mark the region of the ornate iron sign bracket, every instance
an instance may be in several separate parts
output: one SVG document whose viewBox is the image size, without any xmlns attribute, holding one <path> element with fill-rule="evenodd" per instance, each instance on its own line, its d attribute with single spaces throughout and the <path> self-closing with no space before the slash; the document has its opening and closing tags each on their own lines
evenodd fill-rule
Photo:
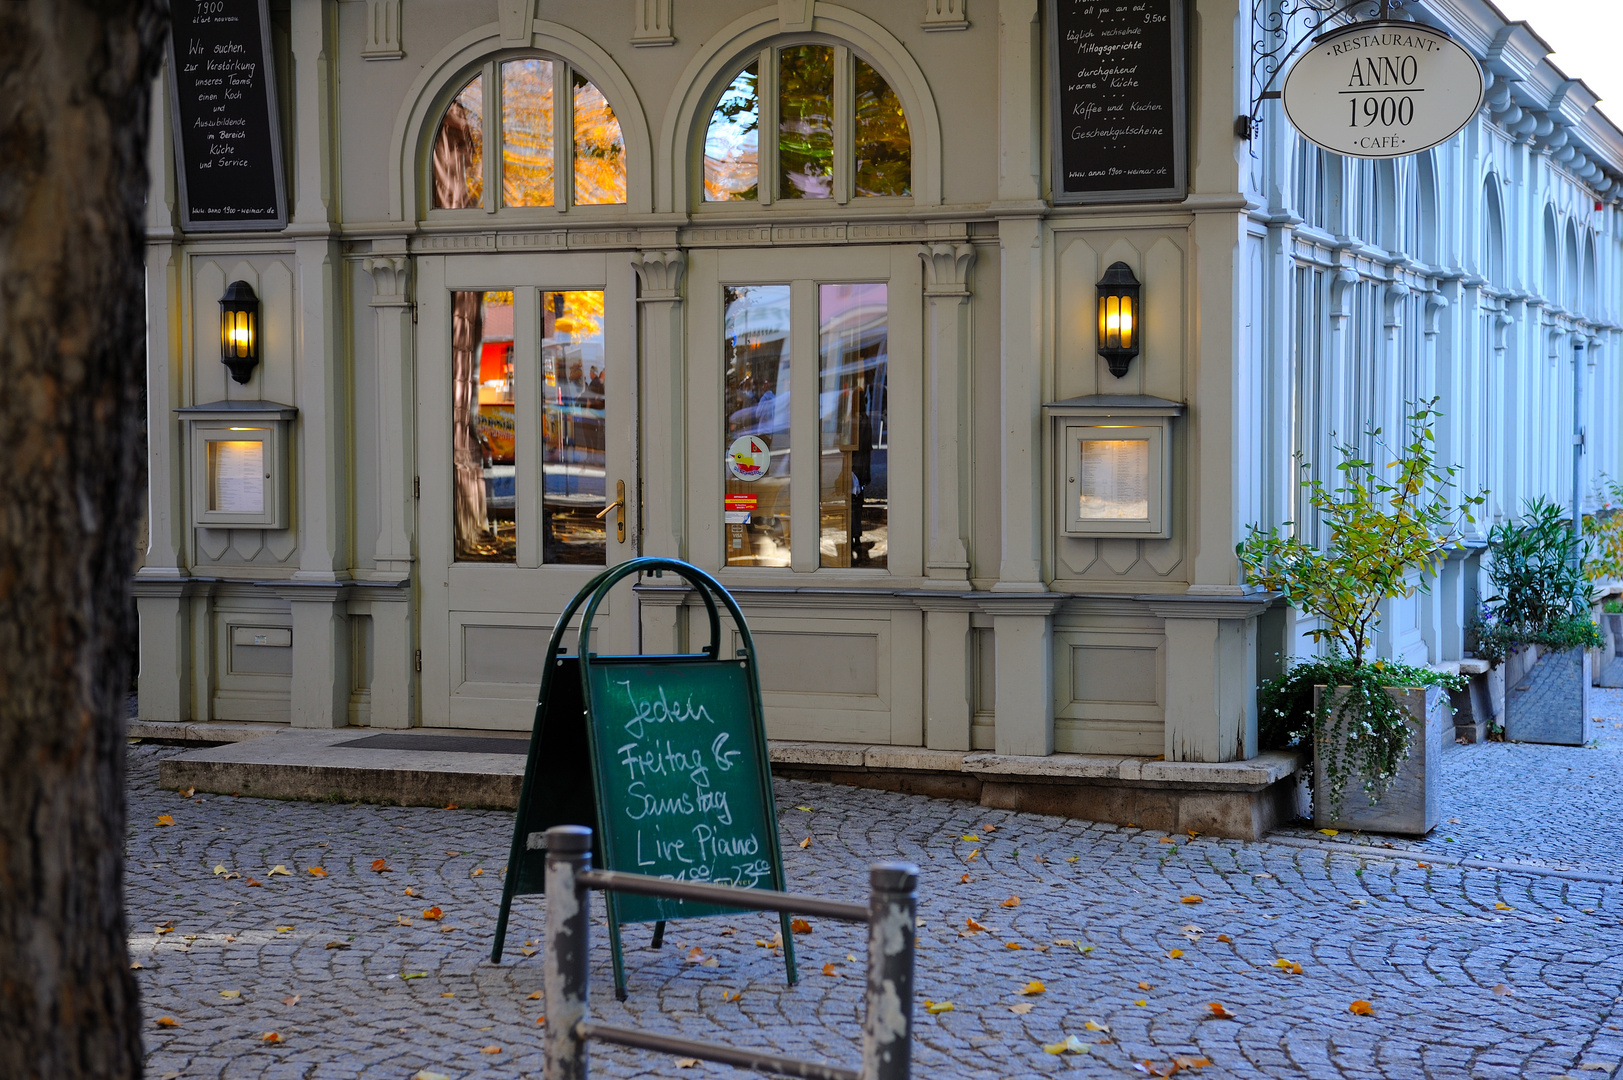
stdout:
<svg viewBox="0 0 1623 1080">
<path fill-rule="evenodd" d="M 1376 20 L 1385 20 L 1393 10 L 1410 0 L 1253 0 L 1253 22 L 1256 34 L 1252 47 L 1250 110 L 1235 120 L 1235 133 L 1238 138 L 1248 141 L 1252 140 L 1261 122 L 1262 102 L 1280 96 L 1280 91 L 1274 88 L 1275 81 L 1301 47 L 1315 37 L 1333 20 L 1361 8 L 1367 8 Z M 1305 29 L 1293 40 L 1289 34 L 1290 26 L 1297 16 L 1306 13 Z"/>
</svg>

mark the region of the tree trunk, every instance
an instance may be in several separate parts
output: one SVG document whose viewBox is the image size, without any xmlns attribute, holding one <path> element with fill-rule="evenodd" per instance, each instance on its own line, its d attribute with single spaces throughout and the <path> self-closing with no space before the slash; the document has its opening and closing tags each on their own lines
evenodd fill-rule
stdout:
<svg viewBox="0 0 1623 1080">
<path fill-rule="evenodd" d="M 143 233 L 149 98 L 165 39 L 167 0 L 34 0 L 0 4 L 0 1078 L 138 1078 L 142 1069 L 139 1001 L 128 958 L 123 903 L 125 696 L 129 675 L 129 588 L 138 516 L 144 497 L 142 390 L 145 361 Z"/>
</svg>

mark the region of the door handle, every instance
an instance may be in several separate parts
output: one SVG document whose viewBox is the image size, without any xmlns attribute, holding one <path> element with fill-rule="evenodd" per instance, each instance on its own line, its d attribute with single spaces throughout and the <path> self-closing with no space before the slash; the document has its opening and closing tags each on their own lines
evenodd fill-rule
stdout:
<svg viewBox="0 0 1623 1080">
<path fill-rule="evenodd" d="M 598 520 L 602 520 L 610 513 L 618 508 L 619 512 L 616 516 L 616 538 L 619 543 L 625 543 L 626 530 L 624 509 L 625 505 L 625 481 L 617 481 L 616 499 L 594 517 Z"/>
</svg>

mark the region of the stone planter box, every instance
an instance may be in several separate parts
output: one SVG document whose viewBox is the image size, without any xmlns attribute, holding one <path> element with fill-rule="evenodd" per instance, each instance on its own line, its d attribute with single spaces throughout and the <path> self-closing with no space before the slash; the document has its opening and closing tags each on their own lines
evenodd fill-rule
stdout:
<svg viewBox="0 0 1623 1080">
<path fill-rule="evenodd" d="M 1330 817 L 1331 800 L 1325 765 L 1317 753 L 1314 758 L 1314 826 L 1324 828 L 1423 836 L 1441 822 L 1441 762 L 1447 738 L 1451 737 L 1452 719 L 1447 693 L 1439 687 L 1388 687 L 1387 692 L 1409 712 L 1411 737 L 1409 756 L 1378 803 L 1371 807 L 1362 788 L 1362 775 L 1356 771 L 1345 782 L 1339 817 Z M 1322 685 L 1315 690 L 1315 708 L 1326 690 Z M 1338 698 L 1346 689 L 1338 688 Z"/>
<path fill-rule="evenodd" d="M 1559 651 L 1540 651 L 1538 662 L 1507 690 L 1504 725 L 1506 741 L 1579 746 L 1584 745 L 1594 738 L 1591 704 L 1592 665 L 1590 651 L 1584 647 Z"/>
<path fill-rule="evenodd" d="M 1609 652 L 1603 652 L 1599 668 L 1595 674 L 1595 685 L 1610 688 L 1623 687 L 1623 643 L 1623 614 L 1605 613 L 1602 617 L 1603 628 L 1608 632 L 1608 638 L 1611 648 Z"/>
</svg>

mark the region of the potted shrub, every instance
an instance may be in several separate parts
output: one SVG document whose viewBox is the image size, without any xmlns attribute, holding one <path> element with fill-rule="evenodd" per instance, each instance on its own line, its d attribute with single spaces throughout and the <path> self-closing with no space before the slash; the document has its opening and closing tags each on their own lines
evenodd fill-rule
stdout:
<svg viewBox="0 0 1623 1080">
<path fill-rule="evenodd" d="M 1259 729 L 1275 745 L 1308 745 L 1312 752 L 1315 825 L 1423 835 L 1439 822 L 1438 764 L 1451 718 L 1446 691 L 1464 687 L 1459 677 L 1370 658 L 1383 600 L 1409 597 L 1422 590 L 1483 497 L 1454 493 L 1455 468 L 1436 466 L 1433 425 L 1438 415 L 1433 398 L 1408 417 L 1408 439 L 1386 468 L 1361 458 L 1356 447 L 1340 447 L 1339 479 L 1333 488 L 1314 478 L 1302 482 L 1327 539 L 1322 549 L 1294 531 L 1253 527 L 1236 551 L 1249 581 L 1279 593 L 1299 611 L 1320 621 L 1312 636 L 1329 654 L 1303 662 L 1262 687 L 1259 697 Z M 1374 449 L 1384 457 L 1391 452 L 1377 428 L 1369 432 Z"/>
<path fill-rule="evenodd" d="M 1593 588 L 1584 566 L 1595 547 L 1575 533 L 1564 509 L 1540 497 L 1528 502 L 1522 520 L 1497 524 L 1489 535 L 1492 558 L 1487 574 L 1496 592 L 1487 602 L 1493 618 L 1477 632 L 1477 653 L 1496 664 L 1536 647 L 1535 662 L 1516 678 L 1507 678 L 1504 724 L 1505 741 L 1582 746 L 1593 738 L 1590 692 L 1592 673 L 1590 649 L 1602 646 L 1604 639 L 1591 613 Z"/>
<path fill-rule="evenodd" d="M 1584 534 L 1592 539 L 1593 547 L 1590 557 L 1585 562 L 1586 573 L 1593 585 L 1600 587 L 1623 583 L 1623 485 L 1602 477 L 1602 504 L 1593 515 L 1584 515 Z M 1606 644 L 1594 658 L 1598 668 L 1595 674 L 1595 685 L 1612 688 L 1623 687 L 1623 621 L 1623 599 L 1613 597 L 1605 600 L 1602 606 L 1601 625 Z"/>
</svg>

